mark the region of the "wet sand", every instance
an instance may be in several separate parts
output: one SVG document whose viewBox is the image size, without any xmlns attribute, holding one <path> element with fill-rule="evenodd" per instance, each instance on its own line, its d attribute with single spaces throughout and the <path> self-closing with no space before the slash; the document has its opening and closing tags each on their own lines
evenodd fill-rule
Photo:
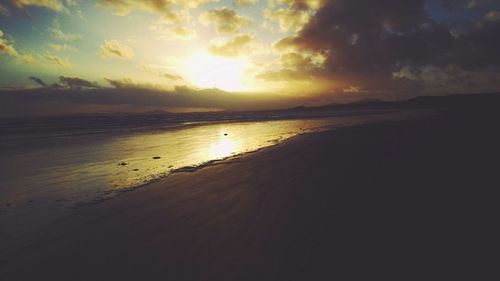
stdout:
<svg viewBox="0 0 500 281">
<path fill-rule="evenodd" d="M 269 148 L 190 172 L 181 172 L 104 202 L 81 207 L 70 217 L 54 222 L 50 229 L 23 245 L 8 245 L 8 250 L 0 254 L 0 273 L 3 280 L 301 280 L 418 279 L 449 279 L 453 277 L 480 279 L 494 263 L 486 257 L 493 250 L 491 244 L 496 238 L 498 181 L 499 137 L 495 126 L 500 113 L 478 112 L 450 112 L 420 120 L 387 122 L 299 136 Z"/>
</svg>

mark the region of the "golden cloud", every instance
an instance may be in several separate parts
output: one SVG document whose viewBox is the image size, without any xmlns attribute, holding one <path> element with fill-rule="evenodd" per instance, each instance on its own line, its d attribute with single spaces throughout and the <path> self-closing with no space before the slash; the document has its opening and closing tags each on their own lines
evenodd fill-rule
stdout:
<svg viewBox="0 0 500 281">
<path fill-rule="evenodd" d="M 67 58 L 62 58 L 58 56 L 50 54 L 51 53 L 47 53 L 42 55 L 47 61 L 51 62 L 56 65 L 62 67 L 70 67 L 71 65 L 71 64 Z"/>
<path fill-rule="evenodd" d="M 178 10 L 183 7 L 188 8 L 195 8 L 202 4 L 210 2 L 218 2 L 218 0 L 189 0 L 185 1 L 177 0 L 142 0 L 138 1 L 130 0 L 98 0 L 97 3 L 98 6 L 114 10 L 115 14 L 120 15 L 125 15 L 135 10 L 143 10 L 160 14 L 167 22 L 179 22 L 182 18 L 182 13 Z"/>
<path fill-rule="evenodd" d="M 238 15 L 235 11 L 225 7 L 223 8 L 211 10 L 204 13 L 199 17 L 200 22 L 206 25 L 214 25 L 217 33 L 238 33 L 242 29 L 251 25 L 252 20 L 246 16 Z"/>
<path fill-rule="evenodd" d="M 71 34 L 63 32 L 61 29 L 60 23 L 58 19 L 54 19 L 53 23 L 51 28 L 48 29 L 50 33 L 52 33 L 53 38 L 60 41 L 73 41 L 82 39 L 82 36 L 77 34 Z"/>
<path fill-rule="evenodd" d="M 173 1 L 167 0 L 144 0 L 140 1 L 122 0 L 98 0 L 98 6 L 114 10 L 116 15 L 125 15 L 136 9 L 159 13 L 167 20 L 173 22 L 179 20 L 179 15 L 173 9 Z"/>
<path fill-rule="evenodd" d="M 58 0 L 11 0 L 11 3 L 16 7 L 20 9 L 23 9 L 28 6 L 35 6 L 47 8 L 56 11 L 61 12 L 64 8 L 64 6 L 62 2 Z"/>
<path fill-rule="evenodd" d="M 322 0 L 273 0 L 269 1 L 268 8 L 265 9 L 263 14 L 266 21 L 263 25 L 269 27 L 271 22 L 277 22 L 282 32 L 286 32 L 291 31 L 296 32 L 303 28 L 310 20 L 314 14 L 321 6 L 326 1 Z"/>
<path fill-rule="evenodd" d="M 111 58 L 130 59 L 134 56 L 134 52 L 133 49 L 128 46 L 118 42 L 119 41 L 113 40 L 106 40 L 104 44 L 102 45 L 101 46 L 101 51 L 100 53 L 102 58 Z"/>
<path fill-rule="evenodd" d="M 50 47 L 55 51 L 76 51 L 76 50 L 73 46 L 66 44 L 49 44 Z"/>
<path fill-rule="evenodd" d="M 299 10 L 303 10 L 316 9 L 320 8 L 327 0 L 271 0 L 269 1 L 268 2 L 270 7 L 274 7 L 282 5 L 284 5 L 288 6 L 293 9 Z"/>
<path fill-rule="evenodd" d="M 24 53 L 19 53 L 15 48 L 12 43 L 7 40 L 4 38 L 4 34 L 2 30 L 0 30 L 0 54 L 3 53 L 13 57 L 19 62 L 21 62 L 27 64 L 31 64 L 35 63 L 35 60 L 31 54 Z"/>
<path fill-rule="evenodd" d="M 19 61 L 26 64 L 34 64 L 36 61 L 32 54 L 21 54 L 17 57 L 18 61 Z"/>
<path fill-rule="evenodd" d="M 177 26 L 172 27 L 164 26 L 166 25 L 159 23 L 157 23 L 152 25 L 151 24 L 150 29 L 152 30 L 157 34 L 159 39 L 170 40 L 180 39 L 185 40 L 189 40 L 195 38 L 197 34 L 195 30 L 191 28 L 184 26 L 179 25 Z"/>
<path fill-rule="evenodd" d="M 211 54 L 219 56 L 237 56 L 241 54 L 253 39 L 252 35 L 246 34 L 242 34 L 244 35 L 239 35 L 235 37 L 229 41 L 224 40 L 220 40 L 212 42 L 208 49 Z"/>
<path fill-rule="evenodd" d="M 253 5 L 257 3 L 259 1 L 257 0 L 234 0 L 234 3 L 237 5 L 242 6 Z"/>
<path fill-rule="evenodd" d="M 287 8 L 281 8 L 277 9 L 268 9 L 264 10 L 264 16 L 268 21 L 272 22 L 274 21 L 278 23 L 281 31 L 283 32 L 292 31 L 298 31 L 310 20 L 311 16 L 309 12 L 300 10 L 295 10 Z"/>
<path fill-rule="evenodd" d="M 0 53 L 4 53 L 11 56 L 18 56 L 18 53 L 11 43 L 4 39 L 4 34 L 2 30 L 0 30 Z"/>
<path fill-rule="evenodd" d="M 325 58 L 319 54 L 307 53 L 289 52 L 281 55 L 279 61 L 279 69 L 269 69 L 257 75 L 258 79 L 273 81 L 302 80 L 309 80 L 320 74 Z"/>
</svg>

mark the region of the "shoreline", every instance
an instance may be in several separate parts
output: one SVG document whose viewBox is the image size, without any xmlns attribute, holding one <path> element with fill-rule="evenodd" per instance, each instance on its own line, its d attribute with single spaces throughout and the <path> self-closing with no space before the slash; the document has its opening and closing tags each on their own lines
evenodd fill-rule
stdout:
<svg viewBox="0 0 500 281">
<path fill-rule="evenodd" d="M 464 211 L 453 201 L 445 200 L 451 195 L 466 200 L 470 179 L 489 179 L 487 171 L 473 169 L 477 158 L 490 159 L 485 153 L 492 150 L 497 139 L 489 130 L 494 119 L 477 118 L 470 120 L 444 113 L 437 116 L 414 120 L 384 122 L 296 136 L 270 147 L 219 162 L 191 172 L 180 172 L 107 201 L 79 209 L 72 216 L 54 223 L 53 229 L 15 251 L 1 257 L 0 272 L 10 280 L 24 280 L 14 274 L 27 265 L 31 272 L 20 272 L 23 277 L 50 277 L 54 280 L 64 280 L 71 276 L 76 280 L 119 278 L 123 280 L 152 279 L 160 276 L 165 280 L 300 280 L 324 276 L 333 264 L 338 271 L 334 276 L 342 276 L 342 269 L 357 265 L 372 268 L 388 263 L 409 270 L 407 264 L 393 257 L 401 255 L 410 260 L 424 256 L 426 250 L 443 254 L 437 244 L 445 242 L 438 237 L 452 233 L 461 237 L 469 233 L 457 234 L 454 220 L 447 219 L 447 229 L 438 223 L 451 212 L 441 209 L 441 205 L 456 212 L 453 217 L 461 218 Z M 473 153 L 460 148 L 478 142 L 478 138 L 486 140 Z M 474 204 L 466 207 L 474 213 L 485 215 L 482 211 L 471 209 Z M 464 163 L 455 160 L 457 150 L 462 151 L 460 158 Z M 455 141 L 450 148 L 441 146 L 451 140 Z M 462 135 L 465 129 L 475 136 Z M 401 252 L 398 245 L 404 245 L 406 252 Z M 461 222 L 469 226 L 472 221 Z M 426 236 L 432 232 L 440 235 Z"/>
<path fill-rule="evenodd" d="M 59 207 L 73 209 L 83 205 L 90 205 L 111 199 L 119 195 L 124 192 L 128 192 L 163 179 L 175 173 L 195 171 L 201 168 L 237 157 L 240 157 L 250 153 L 254 153 L 266 148 L 271 147 L 288 140 L 288 137 L 283 140 L 277 139 L 272 142 L 254 150 L 246 151 L 227 156 L 222 158 L 210 160 L 194 165 L 189 165 L 177 167 L 173 169 L 167 169 L 161 174 L 155 175 L 148 179 L 144 179 L 144 182 L 131 186 L 121 187 L 114 189 L 105 190 L 94 194 L 89 194 L 85 196 L 91 198 L 63 198 L 56 199 L 56 202 L 65 202 L 64 206 Z M 435 114 L 435 110 L 414 110 L 410 111 L 390 111 L 390 113 L 380 114 L 380 112 L 374 112 L 358 115 L 359 114 L 345 116 L 343 115 L 331 117 L 332 118 L 354 118 L 363 117 L 367 115 L 371 115 L 381 120 L 372 122 L 376 123 L 394 120 L 405 119 L 421 118 L 426 115 Z M 300 135 L 315 133 L 321 131 L 335 130 L 341 128 L 355 126 L 360 124 L 351 124 L 343 125 L 341 124 L 339 128 L 338 125 L 329 125 L 322 128 L 317 128 L 312 131 L 305 131 L 303 130 L 292 137 L 294 138 Z M 316 120 L 325 118 L 320 118 L 304 119 L 296 118 L 288 120 L 265 120 L 261 122 L 265 122 L 299 120 Z M 0 211 L 8 212 L 11 207 L 12 202 L 7 202 L 9 206 L 5 207 L 0 207 Z M 229 124 L 247 123 L 256 121 L 236 121 L 234 122 L 229 122 Z M 203 126 L 207 125 L 222 124 L 219 122 L 209 124 L 195 125 L 192 126 Z M 152 131 L 147 134 L 156 133 L 156 131 Z M 35 200 L 29 200 L 30 203 Z M 173 130 L 181 130 L 179 128 Z M 114 138 L 119 137 L 114 135 Z M 137 132 L 131 133 L 136 134 Z"/>
<path fill-rule="evenodd" d="M 104 191 L 95 195 L 91 200 L 80 200 L 68 205 L 60 206 L 63 210 L 67 210 L 51 220 L 48 226 L 37 230 L 37 232 L 28 234 L 18 243 L 23 245 L 25 241 L 29 241 L 38 237 L 50 231 L 52 224 L 67 220 L 74 216 L 74 211 L 78 212 L 80 209 L 91 208 L 103 203 L 116 199 L 126 194 L 158 184 L 168 184 L 169 178 L 178 175 L 187 177 L 201 170 L 221 165 L 230 165 L 238 162 L 245 161 L 245 158 L 250 157 L 256 154 L 266 153 L 270 150 L 278 146 L 282 146 L 288 143 L 298 141 L 298 139 L 312 135 L 335 131 L 344 128 L 350 128 L 349 127 L 336 128 L 332 127 L 318 132 L 303 132 L 294 136 L 254 150 L 233 155 L 228 156 L 224 158 L 211 160 L 194 166 L 186 166 L 165 172 L 165 174 L 139 185 L 113 190 Z M 55 202 L 71 202 L 71 199 L 59 199 Z M 8 252 L 8 247 L 0 247 L 4 254 Z M 0 207 L 0 212 L 8 212 L 8 209 L 2 210 L 4 207 Z M 9 252 L 14 252 L 18 249 L 14 249 Z M 4 239 L 6 242 L 8 239 Z"/>
<path fill-rule="evenodd" d="M 0 247 L 3 253 L 11 254 L 26 246 L 25 243 L 51 232 L 55 224 L 69 220 L 83 210 L 94 207 L 98 208 L 100 204 L 118 199 L 124 195 L 145 189 L 158 185 L 169 185 L 169 180 L 173 177 L 187 177 L 196 176 L 195 173 L 221 165 L 228 166 L 244 161 L 250 157 L 258 157 L 263 154 L 272 153 L 273 149 L 299 142 L 304 138 L 313 137 L 323 134 L 330 134 L 346 128 L 353 128 L 363 126 L 369 126 L 373 124 L 381 124 L 389 122 L 399 122 L 402 120 L 388 120 L 374 123 L 342 127 L 331 127 L 322 131 L 304 132 L 298 134 L 292 137 L 274 143 L 268 146 L 262 147 L 255 150 L 233 155 L 220 159 L 216 159 L 205 162 L 195 166 L 188 166 L 182 167 L 166 172 L 165 175 L 152 179 L 140 185 L 114 190 L 105 191 L 88 200 L 81 200 L 66 206 L 60 206 L 64 211 L 59 216 L 52 218 L 49 224 L 39 229 L 34 233 L 25 234 L 26 237 L 15 243 L 24 246 L 17 248 L 9 249 L 9 247 Z M 6 212 L 9 210 L 0 210 L 1 211 Z"/>
<path fill-rule="evenodd" d="M 50 225 L 41 229 L 36 233 L 29 235 L 20 242 L 29 241 L 43 235 L 45 233 L 50 233 L 52 228 L 51 224 L 69 220 L 76 215 L 74 211 L 78 212 L 82 209 L 97 207 L 101 204 L 120 198 L 123 195 L 131 193 L 153 186 L 162 185 L 169 185 L 169 180 L 173 177 L 190 177 L 203 170 L 213 168 L 220 165 L 224 166 L 228 166 L 246 161 L 251 157 L 257 157 L 271 153 L 275 150 L 304 140 L 310 138 L 321 138 L 321 135 L 334 134 L 345 129 L 352 129 L 375 125 L 381 125 L 393 123 L 397 123 L 411 120 L 415 120 L 414 116 L 409 119 L 398 119 L 378 121 L 372 123 L 351 125 L 343 126 L 339 127 L 331 126 L 320 131 L 302 132 L 294 136 L 257 149 L 255 150 L 228 156 L 224 158 L 211 160 L 194 166 L 185 166 L 166 172 L 165 175 L 152 179 L 142 184 L 125 188 L 105 191 L 97 195 L 89 201 L 81 200 L 61 207 L 70 212 L 51 220 Z M 416 119 L 427 118 L 429 117 L 428 113 L 415 113 L 419 116 Z M 433 109 L 430 116 L 436 112 Z M 71 198 L 67 200 L 71 203 Z M 10 252 L 14 252 L 18 249 L 16 249 Z"/>
</svg>

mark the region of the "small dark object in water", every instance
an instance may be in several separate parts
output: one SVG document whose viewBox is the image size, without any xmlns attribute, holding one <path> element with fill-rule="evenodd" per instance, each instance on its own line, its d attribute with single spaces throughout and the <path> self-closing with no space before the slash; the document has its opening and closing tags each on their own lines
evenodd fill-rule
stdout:
<svg viewBox="0 0 500 281">
<path fill-rule="evenodd" d="M 224 132 L 224 136 L 227 136 L 229 134 L 225 133 Z"/>
<path fill-rule="evenodd" d="M 126 162 L 122 162 L 117 164 L 120 166 L 125 166 L 129 164 Z"/>
<path fill-rule="evenodd" d="M 155 156 L 151 158 L 155 159 L 161 159 L 161 157 L 159 156 Z"/>
<path fill-rule="evenodd" d="M 132 171 L 139 171 L 139 169 L 135 168 L 137 169 L 133 169 Z"/>
</svg>

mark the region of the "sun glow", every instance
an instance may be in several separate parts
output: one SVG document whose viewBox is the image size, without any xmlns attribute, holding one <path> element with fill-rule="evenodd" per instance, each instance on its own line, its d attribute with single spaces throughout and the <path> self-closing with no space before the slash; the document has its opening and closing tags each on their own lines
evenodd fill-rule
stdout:
<svg viewBox="0 0 500 281">
<path fill-rule="evenodd" d="M 250 90 L 245 83 L 245 71 L 250 67 L 250 63 L 247 59 L 239 57 L 237 58 L 233 58 L 213 56 L 205 52 L 199 52 L 186 60 L 183 67 L 185 75 L 196 86 L 202 88 L 217 88 L 228 91 L 246 91 Z"/>
<path fill-rule="evenodd" d="M 230 156 L 233 152 L 237 150 L 238 146 L 236 142 L 230 139 L 224 139 L 215 143 L 210 146 L 210 155 L 214 158 L 222 158 Z"/>
</svg>

